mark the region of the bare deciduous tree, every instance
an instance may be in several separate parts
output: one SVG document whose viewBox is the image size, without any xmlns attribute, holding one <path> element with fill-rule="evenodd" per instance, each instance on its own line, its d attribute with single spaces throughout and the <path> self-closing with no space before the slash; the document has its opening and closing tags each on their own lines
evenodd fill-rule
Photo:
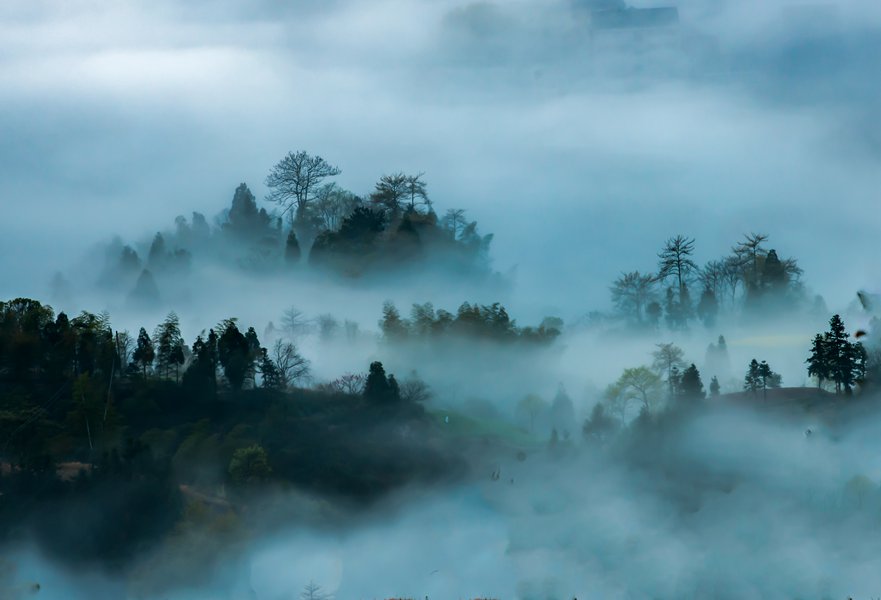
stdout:
<svg viewBox="0 0 881 600">
<path fill-rule="evenodd" d="M 388 175 L 383 175 L 375 185 L 375 191 L 371 194 L 370 199 L 373 204 L 381 207 L 392 214 L 396 214 L 400 212 L 402 205 L 408 194 L 408 176 L 401 172 Z"/>
<path fill-rule="evenodd" d="M 280 382 L 283 388 L 290 387 L 300 380 L 305 380 L 309 378 L 310 374 L 310 368 L 308 360 L 298 353 L 296 346 L 292 343 L 281 340 L 276 340 L 273 349 L 273 354 L 272 358 L 278 371 Z"/>
<path fill-rule="evenodd" d="M 271 170 L 265 181 L 266 186 L 270 189 L 267 199 L 278 204 L 283 209 L 282 214 L 290 212 L 292 227 L 296 220 L 304 217 L 310 204 L 316 197 L 324 180 L 337 175 L 341 172 L 339 168 L 328 163 L 320 156 L 313 156 L 304 151 L 298 151 L 289 153 L 276 164 Z"/>
<path fill-rule="evenodd" d="M 331 600 L 333 599 L 332 595 L 325 593 L 320 586 L 311 581 L 306 585 L 300 595 L 301 600 Z"/>
<path fill-rule="evenodd" d="M 293 338 L 309 333 L 312 324 L 302 311 L 292 306 L 284 311 L 280 322 L 282 331 L 290 337 Z"/>
<path fill-rule="evenodd" d="M 664 280 L 671 277 L 676 280 L 679 292 L 680 303 L 684 302 L 688 282 L 693 272 L 697 270 L 697 264 L 691 259 L 694 249 L 694 239 L 689 239 L 681 234 L 667 240 L 663 249 L 658 255 L 659 259 L 659 267 L 658 280 Z"/>
<path fill-rule="evenodd" d="M 656 345 L 657 350 L 652 353 L 653 360 L 652 367 L 657 373 L 667 375 L 667 380 L 672 392 L 673 382 L 673 374 L 674 370 L 685 366 L 683 350 L 672 343 L 662 343 Z"/>
<path fill-rule="evenodd" d="M 465 209 L 448 209 L 441 221 L 442 227 L 450 233 L 453 239 L 458 239 L 463 232 L 467 224 L 465 217 Z"/>
<path fill-rule="evenodd" d="M 403 401 L 409 403 L 420 403 L 429 401 L 432 397 L 432 392 L 430 388 L 414 371 L 410 376 L 399 383 L 400 394 Z"/>
<path fill-rule="evenodd" d="M 765 250 L 762 248 L 762 244 L 768 239 L 768 235 L 762 234 L 751 233 L 749 234 L 744 234 L 744 241 L 740 242 L 732 249 L 734 256 L 738 258 L 743 266 L 748 266 L 748 276 L 746 279 L 747 289 L 754 289 L 759 284 L 759 258 L 766 254 Z"/>
<path fill-rule="evenodd" d="M 317 193 L 316 198 L 312 205 L 312 211 L 321 229 L 329 231 L 338 231 L 346 217 L 348 217 L 361 202 L 360 198 L 348 191 L 341 188 L 334 183 L 329 183 L 320 187 Z"/>
<path fill-rule="evenodd" d="M 366 378 L 364 374 L 347 373 L 330 382 L 321 385 L 320 387 L 329 391 L 351 395 L 359 395 L 363 394 Z"/>
<path fill-rule="evenodd" d="M 644 307 L 655 298 L 655 278 L 651 275 L 644 275 L 635 270 L 634 272 L 624 274 L 615 281 L 610 289 L 613 302 L 623 314 L 633 316 L 637 322 L 643 322 Z"/>
<path fill-rule="evenodd" d="M 409 198 L 409 209 L 415 211 L 417 205 L 423 205 L 427 207 L 431 207 L 431 202 L 427 195 L 427 184 L 421 179 L 424 173 L 418 173 L 420 174 L 406 176 L 406 192 Z"/>
<path fill-rule="evenodd" d="M 707 264 L 699 271 L 698 278 L 703 285 L 705 289 L 712 291 L 714 295 L 718 296 L 723 284 L 723 280 L 724 266 L 722 261 L 716 260 L 705 263 Z"/>
</svg>

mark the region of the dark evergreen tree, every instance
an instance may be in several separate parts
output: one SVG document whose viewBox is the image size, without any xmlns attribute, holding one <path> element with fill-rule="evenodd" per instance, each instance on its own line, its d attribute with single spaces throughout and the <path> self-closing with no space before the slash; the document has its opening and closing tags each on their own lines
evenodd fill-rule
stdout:
<svg viewBox="0 0 881 600">
<path fill-rule="evenodd" d="M 755 359 L 752 359 L 748 367 L 748 370 L 745 376 L 744 383 L 744 390 L 750 392 L 754 395 L 757 395 L 758 390 L 762 388 L 759 362 Z"/>
<path fill-rule="evenodd" d="M 162 377 L 169 378 L 172 369 L 177 365 L 175 361 L 178 357 L 178 353 L 182 356 L 182 339 L 179 324 L 179 319 L 175 312 L 170 312 L 163 323 L 159 325 L 154 333 L 154 338 L 156 342 L 156 354 L 157 370 Z"/>
<path fill-rule="evenodd" d="M 260 348 L 260 356 L 257 369 L 261 375 L 262 381 L 262 387 L 276 390 L 284 388 L 283 382 L 277 366 L 270 357 L 266 348 Z"/>
<path fill-rule="evenodd" d="M 821 334 L 816 334 L 813 340 L 811 350 L 811 354 L 805 362 L 808 364 L 808 375 L 817 378 L 818 389 L 822 388 L 824 382 L 831 378 L 830 362 L 827 356 L 826 346 L 824 338 Z"/>
<path fill-rule="evenodd" d="M 217 351 L 219 363 L 231 388 L 236 391 L 241 390 L 248 374 L 252 363 L 252 355 L 247 339 L 239 330 L 233 320 L 227 320 L 225 324 L 217 343 Z"/>
<path fill-rule="evenodd" d="M 772 371 L 767 362 L 763 360 L 759 365 L 758 374 L 763 392 L 763 398 L 767 398 L 767 388 L 779 388 L 782 380 L 780 375 Z"/>
<path fill-rule="evenodd" d="M 677 390 L 678 399 L 688 402 L 692 402 L 704 399 L 705 395 L 704 389 L 699 372 L 695 365 L 693 363 L 683 371 L 678 383 Z"/>
<path fill-rule="evenodd" d="M 861 343 L 851 343 L 840 315 L 835 314 L 830 321 L 830 330 L 824 335 L 824 353 L 829 368 L 830 378 L 836 383 L 836 392 L 843 392 L 851 395 L 853 385 L 864 376 L 865 368 L 865 353 Z"/>
<path fill-rule="evenodd" d="M 713 376 L 710 383 L 709 389 L 710 397 L 714 398 L 718 398 L 720 395 L 720 385 L 718 380 L 716 376 Z"/>
<path fill-rule="evenodd" d="M 132 356 L 133 362 L 140 367 L 144 378 L 147 376 L 147 370 L 152 366 L 155 356 L 154 345 L 149 335 L 143 327 L 140 328 L 134 352 Z"/>
<path fill-rule="evenodd" d="M 261 356 L 261 346 L 255 330 L 253 327 L 249 327 L 245 334 L 248 350 L 249 367 L 246 376 L 252 383 L 255 383 L 256 364 Z"/>
<path fill-rule="evenodd" d="M 243 237 L 253 236 L 269 226 L 269 218 L 265 211 L 258 211 L 255 198 L 253 194 L 245 183 L 241 183 L 235 191 L 228 217 L 226 228 L 234 234 Z"/>
<path fill-rule="evenodd" d="M 364 385 L 363 395 L 370 403 L 378 405 L 390 405 L 400 402 L 400 391 L 397 384 L 393 376 L 387 377 L 383 366 L 381 362 L 376 361 L 370 364 L 368 375 Z"/>
</svg>

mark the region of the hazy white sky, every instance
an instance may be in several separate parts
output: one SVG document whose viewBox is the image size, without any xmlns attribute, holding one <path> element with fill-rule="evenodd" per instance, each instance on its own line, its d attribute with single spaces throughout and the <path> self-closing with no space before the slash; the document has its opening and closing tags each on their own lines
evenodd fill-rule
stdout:
<svg viewBox="0 0 881 600">
<path fill-rule="evenodd" d="M 516 265 L 520 291 L 541 290 L 542 302 L 589 308 L 607 303 L 606 284 L 622 270 L 655 268 L 655 252 L 666 237 L 680 232 L 696 237 L 700 262 L 723 252 L 745 231 L 765 231 L 781 254 L 799 256 L 809 282 L 834 305 L 847 303 L 858 287 L 881 288 L 881 269 L 877 265 L 881 143 L 879 49 L 881 5 L 866 0 L 802 7 L 793 2 L 687 0 L 680 4 L 681 25 L 671 42 L 622 36 L 591 45 L 584 22 L 568 1 L 468 2 L 458 0 L 290 2 L 115 2 L 11 0 L 0 7 L 0 176 L 6 217 L 0 225 L 0 251 L 8 258 L 0 263 L 0 295 L 41 294 L 52 272 L 66 267 L 86 246 L 118 232 L 128 239 L 142 238 L 195 209 L 212 216 L 228 203 L 236 184 L 246 180 L 260 198 L 266 170 L 288 150 L 302 148 L 322 155 L 343 168 L 340 184 L 362 193 L 384 172 L 424 171 L 437 208 L 465 207 L 494 237 L 495 266 L 504 272 Z"/>
</svg>

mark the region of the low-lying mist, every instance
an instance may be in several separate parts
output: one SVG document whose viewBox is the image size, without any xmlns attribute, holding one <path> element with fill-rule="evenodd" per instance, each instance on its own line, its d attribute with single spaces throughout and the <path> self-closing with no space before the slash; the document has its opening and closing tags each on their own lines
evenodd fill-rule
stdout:
<svg viewBox="0 0 881 600">
<path fill-rule="evenodd" d="M 533 449 L 523 461 L 502 451 L 485 458 L 470 480 L 435 492 L 411 490 L 400 493 L 340 528 L 277 525 L 274 532 L 247 540 L 236 554 L 217 566 L 216 582 L 186 590 L 167 590 L 143 597 L 192 599 L 209 597 L 274 599 L 295 598 L 311 580 L 337 597 L 664 598 L 871 598 L 881 585 L 874 563 L 879 549 L 876 534 L 881 498 L 877 414 L 846 412 L 840 424 L 822 427 L 802 416 L 766 414 L 728 406 L 697 415 L 680 415 L 652 432 L 635 430 L 612 444 L 573 442 Z M 123 597 L 126 589 L 161 589 L 165 564 L 188 560 L 171 549 L 151 559 L 151 569 L 138 571 L 126 584 L 105 574 L 67 571 L 28 552 L 7 555 L 18 564 L 18 580 L 41 582 L 40 598 Z M 252 518 L 272 520 L 270 509 Z"/>
</svg>

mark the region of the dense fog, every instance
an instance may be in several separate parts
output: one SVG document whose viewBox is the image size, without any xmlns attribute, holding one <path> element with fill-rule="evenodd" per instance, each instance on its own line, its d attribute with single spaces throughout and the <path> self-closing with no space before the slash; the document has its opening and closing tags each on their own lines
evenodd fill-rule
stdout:
<svg viewBox="0 0 881 600">
<path fill-rule="evenodd" d="M 5 215 L 0 230 L 0 598 L 259 599 L 432 598 L 717 598 L 868 599 L 880 596 L 881 459 L 878 384 L 881 375 L 881 268 L 877 262 L 881 179 L 881 4 L 867 0 L 809 3 L 784 0 L 681 0 L 675 3 L 617 0 L 188 2 L 13 0 L 0 7 L 0 180 Z M 305 190 L 284 188 L 297 159 L 326 170 Z"/>
</svg>

